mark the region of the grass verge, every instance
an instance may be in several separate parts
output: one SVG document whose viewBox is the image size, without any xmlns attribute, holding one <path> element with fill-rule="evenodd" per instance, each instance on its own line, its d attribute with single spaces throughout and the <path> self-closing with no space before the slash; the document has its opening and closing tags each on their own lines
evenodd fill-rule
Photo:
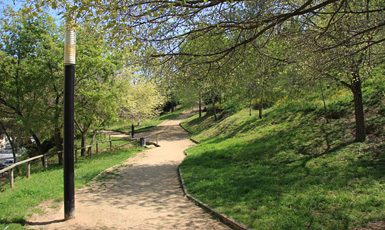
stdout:
<svg viewBox="0 0 385 230">
<path fill-rule="evenodd" d="M 63 196 L 63 171 L 62 166 L 56 165 L 48 165 L 48 171 L 43 171 L 39 170 L 32 173 L 30 179 L 20 176 L 15 179 L 15 188 L 11 189 L 9 188 L 9 184 L 4 184 L 0 189 L 0 229 L 23 229 L 27 219 L 31 214 L 30 210 L 42 201 L 50 199 L 58 199 L 59 202 Z M 75 185 L 77 189 L 85 185 L 89 182 L 102 171 L 119 163 L 131 157 L 138 150 L 134 149 L 123 149 L 113 151 L 100 153 L 93 156 L 93 158 L 83 157 L 79 158 L 77 164 L 75 164 Z M 33 212 L 37 212 L 40 210 L 33 210 Z"/>
</svg>

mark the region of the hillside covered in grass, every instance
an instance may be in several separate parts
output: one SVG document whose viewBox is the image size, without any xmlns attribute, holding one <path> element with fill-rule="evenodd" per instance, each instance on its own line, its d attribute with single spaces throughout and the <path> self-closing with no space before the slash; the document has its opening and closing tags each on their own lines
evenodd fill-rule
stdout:
<svg viewBox="0 0 385 230">
<path fill-rule="evenodd" d="M 252 111 L 251 117 L 247 108 L 236 111 L 225 108 L 220 115 L 221 119 L 215 121 L 212 115 L 205 113 L 200 119 L 197 114 L 184 121 L 183 125 L 195 134 L 191 136 L 202 143 L 186 151 L 187 156 L 181 167 L 189 193 L 221 212 L 254 229 L 348 229 L 361 228 L 380 223 L 385 217 L 385 84 L 381 77 L 367 82 L 363 87 L 365 108 L 367 140 L 361 143 L 354 142 L 355 138 L 354 105 L 352 95 L 347 89 L 335 88 L 325 91 L 326 112 L 320 94 L 308 94 L 289 99 L 283 99 L 264 111 L 264 118 L 259 120 L 257 111 Z"/>
</svg>

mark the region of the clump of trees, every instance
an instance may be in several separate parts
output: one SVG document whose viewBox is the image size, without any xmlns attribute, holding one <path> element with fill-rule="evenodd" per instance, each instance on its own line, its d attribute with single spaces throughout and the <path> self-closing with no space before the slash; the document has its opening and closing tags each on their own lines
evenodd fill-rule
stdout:
<svg viewBox="0 0 385 230">
<path fill-rule="evenodd" d="M 0 24 L 1 33 L 0 46 L 0 131 L 10 137 L 14 153 L 17 153 L 17 146 L 29 146 L 29 156 L 46 153 L 50 147 L 55 146 L 58 151 L 62 150 L 63 90 L 63 73 L 64 27 L 56 20 L 44 12 L 33 11 L 30 7 L 25 7 L 16 11 L 9 7 L 4 12 Z M 127 49 L 115 48 L 106 38 L 106 33 L 99 25 L 89 21 L 78 20 L 77 35 L 77 58 L 75 84 L 75 128 L 82 140 L 82 147 L 86 146 L 86 137 L 91 131 L 95 134 L 106 125 L 120 118 L 127 119 L 131 121 L 139 121 L 157 113 L 157 108 L 163 103 L 163 99 L 151 81 L 133 82 L 133 74 L 139 79 L 143 77 L 135 73 L 138 68 L 133 61 L 135 57 L 128 49 L 132 44 L 127 44 Z M 59 162 L 62 163 L 62 155 L 58 154 Z M 50 145 L 44 144 L 50 141 Z"/>
<path fill-rule="evenodd" d="M 81 17 L 86 15 L 105 22 L 105 28 L 112 32 L 115 36 L 132 39 L 136 42 L 144 42 L 144 47 L 151 47 L 154 52 L 150 55 L 159 59 L 161 63 L 171 63 L 172 67 L 167 67 L 172 73 L 174 86 L 188 87 L 197 99 L 202 93 L 210 96 L 214 107 L 216 98 L 237 98 L 238 103 L 259 104 L 261 118 L 264 104 L 270 97 L 282 98 L 310 85 L 319 85 L 319 79 L 323 82 L 334 81 L 351 91 L 355 110 L 356 130 L 355 139 L 359 142 L 365 141 L 365 116 L 363 108 L 362 82 L 369 77 L 372 69 L 384 62 L 385 18 L 384 1 L 333 0 L 317 1 L 306 0 L 272 1 L 161 1 L 129 1 L 108 2 L 97 0 L 80 1 L 71 8 Z"/>
<path fill-rule="evenodd" d="M 364 104 L 362 85 L 371 75 L 372 71 L 384 64 L 385 20 L 384 1 L 333 0 L 317 1 L 306 0 L 226 1 L 117 1 L 83 0 L 69 4 L 63 0 L 35 0 L 25 9 L 2 21 L 1 77 L 5 79 L 0 82 L 0 105 L 4 127 L 11 123 L 22 130 L 23 139 L 33 135 L 40 153 L 42 137 L 54 136 L 59 149 L 60 143 L 62 90 L 61 73 L 62 28 L 55 25 L 49 17 L 39 12 L 46 4 L 60 11 L 74 11 L 79 23 L 77 78 L 76 126 L 82 136 L 91 130 L 96 130 L 117 117 L 125 118 L 137 122 L 154 111 L 141 108 L 148 104 L 152 109 L 164 97 L 174 106 L 177 101 L 192 105 L 198 101 L 201 109 L 203 100 L 212 104 L 214 118 L 218 120 L 217 109 L 224 103 L 235 108 L 257 106 L 261 120 L 264 108 L 284 99 L 297 97 L 308 90 L 319 90 L 324 94 L 324 86 L 335 82 L 350 91 L 355 113 L 355 140 L 361 142 L 366 140 Z M 139 81 L 133 73 L 146 76 Z M 133 61 L 133 56 L 140 58 Z"/>
</svg>

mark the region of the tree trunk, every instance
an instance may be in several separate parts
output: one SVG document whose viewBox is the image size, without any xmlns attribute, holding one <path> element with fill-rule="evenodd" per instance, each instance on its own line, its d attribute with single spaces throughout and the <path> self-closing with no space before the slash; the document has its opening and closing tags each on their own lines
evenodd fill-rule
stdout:
<svg viewBox="0 0 385 230">
<path fill-rule="evenodd" d="M 353 75 L 352 91 L 354 96 L 355 111 L 356 129 L 356 137 L 355 141 L 358 142 L 364 142 L 366 138 L 365 127 L 365 118 L 364 114 L 363 101 L 361 84 L 361 80 L 358 72 L 354 72 Z"/>
<path fill-rule="evenodd" d="M 61 151 L 63 150 L 62 145 L 62 140 L 61 136 L 60 129 L 59 127 L 55 127 L 55 132 L 54 139 L 57 153 L 59 165 L 63 165 L 63 153 Z"/>
<path fill-rule="evenodd" d="M 201 90 L 199 93 L 199 118 L 203 117 L 202 116 L 202 99 Z"/>
<path fill-rule="evenodd" d="M 214 116 L 214 120 L 217 121 L 216 107 L 215 104 L 215 98 L 213 95 L 212 98 L 213 110 Z"/>
<path fill-rule="evenodd" d="M 59 125 L 60 123 L 60 115 L 62 111 L 60 104 L 60 94 L 57 92 L 55 103 L 56 107 L 55 112 L 55 127 L 54 132 L 55 132 L 54 136 L 54 140 L 56 148 L 58 159 L 58 161 L 59 165 L 63 165 L 63 153 L 61 152 L 63 149 L 63 141 L 61 137 L 61 129 Z M 56 91 L 56 87 L 54 85 L 54 87 Z"/>
<path fill-rule="evenodd" d="M 17 148 L 15 138 L 12 138 L 10 134 L 6 131 L 8 130 L 6 129 L 4 124 L 2 122 L 1 125 L 2 123 L 2 127 L 4 131 L 4 133 L 5 133 L 10 144 L 12 149 L 12 153 L 14 161 L 13 164 L 17 163 L 17 157 L 16 152 L 17 154 Z M 19 173 L 19 169 L 20 168 L 16 167 L 16 173 Z"/>
<path fill-rule="evenodd" d="M 85 150 L 86 142 L 86 133 L 88 132 L 82 132 L 81 135 L 81 156 L 85 156 L 86 148 Z"/>
<path fill-rule="evenodd" d="M 2 123 L 1 122 L 2 128 L 10 144 L 12 149 L 12 153 L 14 161 L 14 163 L 17 163 L 17 155 L 16 157 L 17 149 L 15 139 L 16 138 L 12 138 L 10 133 L 9 133 L 5 127 L 6 126 Z"/>
<path fill-rule="evenodd" d="M 131 130 L 131 137 L 134 138 L 134 125 L 132 123 Z"/>
<path fill-rule="evenodd" d="M 94 130 L 93 133 L 92 139 L 90 143 L 90 145 L 93 145 L 97 132 L 97 130 Z M 91 146 L 88 150 L 88 154 L 91 155 L 92 154 L 91 151 Z"/>
<path fill-rule="evenodd" d="M 42 155 L 44 154 L 40 140 L 37 136 L 36 134 L 31 131 L 30 132 L 32 136 L 35 141 L 38 152 L 38 155 Z M 43 167 L 45 165 L 45 161 L 43 156 L 41 159 Z"/>
<path fill-rule="evenodd" d="M 321 79 L 320 80 L 321 93 L 323 102 L 324 110 L 324 114 L 326 121 L 326 123 L 329 123 L 329 121 L 327 117 L 327 110 L 324 94 L 324 92 Z"/>
<path fill-rule="evenodd" d="M 249 103 L 249 116 L 253 115 L 252 114 L 252 100 L 250 100 Z"/>
<path fill-rule="evenodd" d="M 11 145 L 13 158 L 14 160 L 13 164 L 14 162 L 14 164 L 17 163 L 17 150 L 18 152 L 17 145 L 15 139 L 12 140 L 12 142 L 10 138 L 9 141 Z M 17 165 L 15 169 L 16 173 L 19 173 L 20 170 L 18 166 Z"/>
<path fill-rule="evenodd" d="M 262 88 L 261 95 L 259 105 L 259 118 L 262 119 L 263 117 L 263 99 L 264 95 L 263 86 Z"/>
</svg>

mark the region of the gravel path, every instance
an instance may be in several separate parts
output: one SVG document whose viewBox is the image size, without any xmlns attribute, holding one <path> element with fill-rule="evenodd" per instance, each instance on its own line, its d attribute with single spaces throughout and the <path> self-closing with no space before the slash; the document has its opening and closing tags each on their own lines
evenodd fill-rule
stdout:
<svg viewBox="0 0 385 230">
<path fill-rule="evenodd" d="M 184 158 L 183 150 L 193 145 L 188 139 L 187 135 L 178 124 L 187 117 L 186 113 L 177 119 L 164 122 L 153 130 L 136 136 L 154 136 L 159 133 L 159 143 L 162 147 L 155 147 L 144 151 L 126 161 L 123 167 L 106 170 L 117 172 L 121 175 L 114 179 L 105 180 L 101 182 L 93 182 L 88 186 L 77 191 L 75 198 L 75 218 L 63 222 L 64 212 L 64 207 L 50 208 L 53 202 L 44 202 L 39 206 L 48 212 L 43 215 L 33 215 L 29 221 L 31 229 L 141 229 L 230 229 L 225 225 L 220 223 L 184 197 L 179 185 L 176 171 L 178 166 Z"/>
</svg>

